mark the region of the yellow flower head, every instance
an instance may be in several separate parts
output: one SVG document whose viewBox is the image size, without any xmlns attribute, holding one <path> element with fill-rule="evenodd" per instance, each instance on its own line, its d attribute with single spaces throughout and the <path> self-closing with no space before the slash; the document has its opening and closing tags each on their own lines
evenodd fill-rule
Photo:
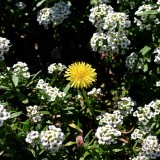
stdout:
<svg viewBox="0 0 160 160">
<path fill-rule="evenodd" d="M 90 64 L 86 64 L 85 62 L 76 62 L 72 64 L 71 64 L 66 71 L 64 76 L 68 78 L 66 79 L 69 80 L 71 85 L 71 87 L 78 88 L 82 88 L 86 87 L 85 88 L 89 87 L 92 83 L 96 81 L 96 78 L 97 74 Z"/>
</svg>

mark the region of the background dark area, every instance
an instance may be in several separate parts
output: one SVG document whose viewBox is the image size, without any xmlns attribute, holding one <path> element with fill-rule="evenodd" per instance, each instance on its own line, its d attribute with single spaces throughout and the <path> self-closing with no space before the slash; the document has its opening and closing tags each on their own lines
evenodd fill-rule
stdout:
<svg viewBox="0 0 160 160">
<path fill-rule="evenodd" d="M 71 7 L 71 13 L 68 18 L 60 25 L 55 28 L 51 26 L 47 30 L 42 25 L 40 26 L 37 20 L 37 15 L 40 9 L 41 9 L 47 5 L 52 8 L 52 0 L 47 4 L 37 8 L 33 12 L 33 9 L 39 1 L 23 1 L 27 6 L 22 10 L 18 9 L 14 4 L 19 1 L 4 0 L 0 0 L 0 23 L 1 37 L 4 37 L 10 40 L 12 46 L 11 47 L 9 53 L 5 57 L 5 61 L 9 66 L 19 61 L 26 62 L 29 67 L 31 72 L 42 70 L 47 67 L 50 63 L 60 62 L 67 65 L 75 61 L 83 61 L 94 64 L 93 54 L 91 50 L 89 42 L 91 37 L 95 30 L 95 29 L 88 19 L 88 16 L 90 12 L 89 9 L 90 1 L 85 1 L 81 0 L 77 1 L 71 1 L 73 7 Z"/>
</svg>

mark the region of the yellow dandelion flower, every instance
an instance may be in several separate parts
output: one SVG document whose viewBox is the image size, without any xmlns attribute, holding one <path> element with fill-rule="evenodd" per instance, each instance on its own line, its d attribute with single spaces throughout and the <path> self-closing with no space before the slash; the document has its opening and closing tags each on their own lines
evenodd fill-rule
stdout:
<svg viewBox="0 0 160 160">
<path fill-rule="evenodd" d="M 89 87 L 92 83 L 96 81 L 97 72 L 96 74 L 95 69 L 93 69 L 91 65 L 84 62 L 76 62 L 72 64 L 71 64 L 66 71 L 64 76 L 68 78 L 66 79 L 70 81 L 70 83 L 71 87 L 78 88 L 82 88 L 86 87 L 85 88 Z"/>
</svg>

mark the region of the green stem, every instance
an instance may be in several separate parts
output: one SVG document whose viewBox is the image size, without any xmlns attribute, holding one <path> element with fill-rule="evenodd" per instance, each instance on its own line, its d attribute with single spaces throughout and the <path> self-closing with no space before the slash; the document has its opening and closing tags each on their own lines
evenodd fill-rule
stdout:
<svg viewBox="0 0 160 160">
<path fill-rule="evenodd" d="M 85 100 L 87 107 L 89 108 L 92 115 L 95 120 L 95 114 L 90 104 L 90 102 L 88 98 L 84 89 L 80 90 L 82 91 L 82 95 Z"/>
<path fill-rule="evenodd" d="M 57 73 L 56 71 L 54 75 L 53 73 L 53 77 L 52 80 L 50 84 L 51 87 L 55 81 L 56 80 L 58 75 L 58 70 Z"/>
</svg>

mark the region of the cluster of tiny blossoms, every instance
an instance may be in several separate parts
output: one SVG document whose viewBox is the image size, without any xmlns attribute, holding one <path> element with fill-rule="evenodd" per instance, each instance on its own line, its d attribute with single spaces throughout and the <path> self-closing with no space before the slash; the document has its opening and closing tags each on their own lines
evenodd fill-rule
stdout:
<svg viewBox="0 0 160 160">
<path fill-rule="evenodd" d="M 64 135 L 64 134 L 61 130 L 60 128 L 57 128 L 53 125 L 52 125 L 47 128 L 50 130 L 42 131 L 40 135 L 40 139 L 41 143 L 44 147 L 46 149 L 53 153 L 57 151 L 61 146 L 63 141 Z"/>
<path fill-rule="evenodd" d="M 156 116 L 160 114 L 160 100 L 155 100 L 157 101 L 153 101 L 149 103 L 150 104 L 143 106 L 145 107 L 138 107 L 137 109 L 133 114 L 133 116 L 138 118 L 139 125 L 147 126 L 147 123 L 148 125 L 150 121 L 154 118 L 156 118 Z"/>
<path fill-rule="evenodd" d="M 160 64 L 160 47 L 156 47 L 153 52 L 154 54 L 156 54 L 155 57 L 154 61 L 156 64 Z M 157 54 L 156 53 L 157 53 Z"/>
<path fill-rule="evenodd" d="M 156 158 L 160 157 L 160 145 L 156 136 L 150 135 L 148 136 L 143 140 L 142 145 L 142 151 L 144 154 L 145 155 L 149 158 L 152 159 L 158 159 Z"/>
<path fill-rule="evenodd" d="M 52 86 L 49 86 L 49 84 L 44 82 L 44 80 L 42 79 L 40 79 L 37 84 L 36 87 L 37 89 L 41 89 L 42 90 L 51 98 L 48 100 L 52 102 L 55 101 L 56 97 L 58 97 L 63 98 L 66 94 L 64 92 L 58 91 L 60 90 L 56 87 L 53 88 Z M 42 98 L 43 99 L 44 99 L 43 95 Z"/>
<path fill-rule="evenodd" d="M 48 73 L 52 74 L 52 73 L 57 71 L 59 74 L 63 72 L 66 68 L 66 66 L 61 63 L 55 64 L 57 63 L 55 63 L 51 64 L 48 68 Z"/>
<path fill-rule="evenodd" d="M 104 53 L 109 54 L 118 53 L 121 51 L 122 55 L 125 52 L 124 49 L 128 49 L 129 44 L 130 46 L 130 41 L 127 37 L 128 32 L 127 32 L 126 28 L 130 27 L 131 23 L 128 19 L 128 16 L 124 13 L 116 12 L 115 13 L 113 9 L 110 5 L 102 4 L 97 5 L 99 6 L 94 7 L 90 10 L 91 12 L 89 16 L 89 21 L 97 28 L 98 32 L 94 33 L 90 41 L 91 46 L 93 51 L 97 51 L 100 53 Z"/>
<path fill-rule="evenodd" d="M 102 3 L 102 4 L 106 3 L 110 3 L 112 1 L 110 0 L 98 0 L 98 3 Z"/>
<path fill-rule="evenodd" d="M 158 141 L 158 138 L 157 137 L 152 135 L 148 135 L 147 137 L 143 139 L 141 144 L 142 146 L 141 150 L 138 155 L 137 157 L 132 158 L 132 160 L 143 160 L 158 159 L 156 158 L 160 157 L 160 145 Z"/>
<path fill-rule="evenodd" d="M 35 146 L 35 144 L 41 144 L 44 148 L 45 149 L 51 152 L 52 153 L 56 152 L 61 146 L 63 141 L 64 135 L 64 134 L 61 130 L 60 128 L 56 128 L 54 125 L 50 125 L 47 130 L 43 131 L 42 130 L 40 134 L 38 131 L 33 131 L 29 132 L 25 140 L 27 141 L 25 142 L 32 144 L 30 145 Z"/>
<path fill-rule="evenodd" d="M 133 133 L 131 135 L 131 139 L 135 140 L 139 143 L 142 143 L 143 141 L 143 139 L 146 134 L 146 132 L 137 128 L 135 129 L 134 129 Z"/>
<path fill-rule="evenodd" d="M 6 120 L 10 117 L 10 113 L 6 111 L 6 110 L 2 104 L 0 104 L 0 127 L 4 126 L 3 125 L 4 120 Z"/>
<path fill-rule="evenodd" d="M 27 5 L 23 2 L 18 2 L 14 5 L 17 7 L 19 8 L 17 9 L 23 10 L 26 6 Z"/>
<path fill-rule="evenodd" d="M 122 30 L 120 31 L 115 32 L 113 31 L 109 31 L 105 33 L 102 31 L 101 31 L 94 33 L 90 41 L 91 45 L 93 51 L 98 51 L 100 53 L 107 53 L 108 55 L 114 53 L 112 52 L 116 53 L 119 53 L 121 49 L 121 54 L 123 54 L 126 52 L 122 49 L 126 49 L 128 48 L 128 45 L 130 45 L 130 41 L 128 39 L 126 35 L 126 31 Z"/>
<path fill-rule="evenodd" d="M 28 133 L 26 138 L 25 141 L 33 146 L 39 143 L 39 132 L 37 131 L 32 131 Z"/>
<path fill-rule="evenodd" d="M 71 13 L 69 9 L 70 8 L 69 5 L 64 2 L 58 2 L 60 3 L 55 3 L 55 5 L 53 7 L 49 8 L 43 8 L 38 14 L 37 21 L 38 21 L 40 25 L 44 25 L 45 28 L 48 29 L 49 24 L 52 24 L 53 28 L 54 27 L 60 24 L 67 18 L 69 17 L 67 16 Z"/>
<path fill-rule="evenodd" d="M 141 30 L 145 30 L 143 29 L 150 30 L 151 30 L 151 27 L 155 27 L 156 25 L 160 24 L 159 18 L 155 15 L 157 14 L 141 14 L 146 11 L 157 10 L 157 5 L 145 4 L 143 4 L 143 5 L 139 7 L 137 11 L 136 10 L 135 15 L 138 17 L 134 17 L 134 21 L 139 28 Z"/>
<path fill-rule="evenodd" d="M 99 125 L 100 125 L 97 129 L 96 133 L 95 134 L 98 139 L 98 143 L 101 144 L 109 144 L 113 143 L 113 144 L 117 143 L 117 139 L 120 135 L 121 137 L 121 132 L 118 130 L 116 129 L 123 124 L 123 117 L 120 113 L 120 111 L 116 110 L 112 113 L 114 114 L 106 113 L 105 113 L 97 117 L 97 120 L 99 120 Z"/>
<path fill-rule="evenodd" d="M 12 70 L 13 68 L 13 74 L 17 76 L 26 78 L 26 79 L 30 78 L 30 72 L 28 72 L 28 68 L 29 69 L 26 63 L 21 62 L 17 62 L 17 63 L 13 65 Z"/>
<path fill-rule="evenodd" d="M 132 114 L 133 110 L 133 106 L 137 105 L 135 104 L 137 103 L 130 98 L 132 97 L 123 97 L 123 99 L 122 97 L 118 103 L 118 109 L 122 112 L 120 113 L 124 116 L 127 116 L 128 114 Z"/>
<path fill-rule="evenodd" d="M 133 52 L 127 57 L 126 58 L 125 64 L 127 68 L 127 69 L 132 71 L 139 72 L 140 69 L 141 71 L 144 67 L 144 63 L 143 59 L 138 57 L 138 55 L 134 52 Z"/>
<path fill-rule="evenodd" d="M 103 96 L 101 89 L 101 88 L 96 89 L 98 88 L 93 88 L 91 91 L 87 92 L 87 95 L 93 97 L 98 98 L 98 99 Z"/>
<path fill-rule="evenodd" d="M 32 106 L 27 106 L 26 108 L 27 112 L 27 116 L 34 122 L 36 123 L 37 122 L 41 121 L 43 114 L 40 113 L 40 111 L 41 107 L 36 105 Z"/>
<path fill-rule="evenodd" d="M 10 41 L 8 39 L 1 37 L 0 38 L 0 60 L 4 60 L 4 55 L 3 57 L 4 53 L 5 53 L 9 51 L 9 47 Z"/>
</svg>

